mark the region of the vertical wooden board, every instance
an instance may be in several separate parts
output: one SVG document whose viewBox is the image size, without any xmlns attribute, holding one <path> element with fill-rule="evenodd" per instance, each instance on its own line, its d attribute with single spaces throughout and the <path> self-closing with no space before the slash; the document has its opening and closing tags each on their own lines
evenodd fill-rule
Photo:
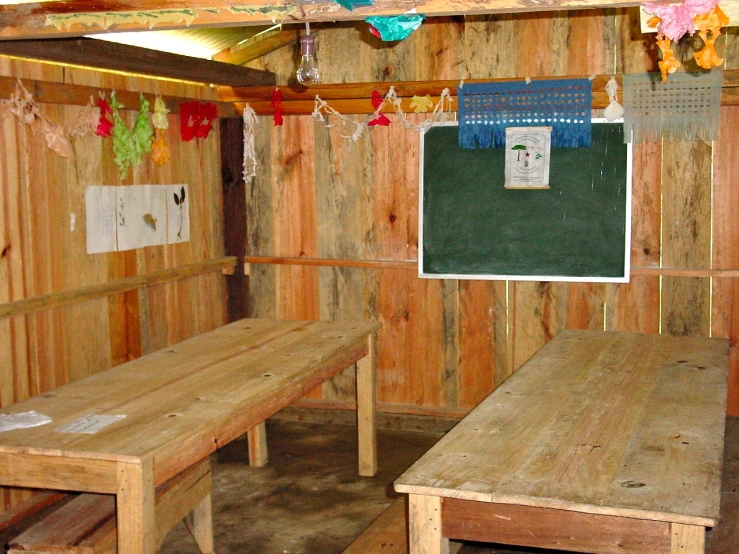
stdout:
<svg viewBox="0 0 739 554">
<path fill-rule="evenodd" d="M 497 302 L 498 283 L 490 281 L 465 281 L 459 281 L 459 380 L 460 384 L 459 407 L 474 407 L 496 387 L 496 375 L 500 373 L 498 350 L 505 347 L 505 337 L 502 345 L 496 340 L 499 336 L 499 332 L 496 306 Z M 505 320 L 503 320 L 503 330 L 505 333 Z M 505 369 L 505 359 L 503 359 L 503 369 Z"/>
<path fill-rule="evenodd" d="M 711 145 L 703 142 L 681 143 L 665 143 L 663 153 L 663 266 L 670 267 L 703 269 L 710 267 L 711 175 Z M 664 277 L 662 289 L 662 330 L 668 334 L 679 335 L 695 334 L 708 336 L 710 328 L 710 300 L 709 296 L 710 280 L 705 278 Z"/>
<path fill-rule="evenodd" d="M 363 26 L 362 39 L 367 41 L 373 49 L 372 62 L 372 72 L 370 81 L 375 82 L 411 81 L 416 80 L 416 49 L 417 37 L 416 32 L 411 33 L 408 37 L 400 41 L 383 41 L 370 33 L 366 26 Z"/>
<path fill-rule="evenodd" d="M 320 284 L 320 296 L 318 300 L 318 319 L 334 321 L 346 320 L 362 321 L 364 309 L 363 303 L 364 295 L 363 287 L 365 281 L 363 270 L 343 267 L 318 267 Z M 335 377 L 323 384 L 323 399 L 353 401 L 355 397 L 355 368 L 351 366 Z"/>
<path fill-rule="evenodd" d="M 373 240 L 376 245 L 376 254 L 379 259 L 401 261 L 416 259 L 417 254 L 418 218 L 418 138 L 415 134 L 405 130 L 397 122 L 394 116 L 389 127 L 376 127 L 371 136 L 374 154 L 373 158 L 374 192 Z M 417 121 L 409 117 L 410 121 Z"/>
<path fill-rule="evenodd" d="M 713 250 L 712 264 L 714 268 L 727 269 L 739 269 L 739 196 L 736 192 L 739 188 L 739 176 L 736 171 L 739 166 L 739 155 L 734 136 L 739 125 L 739 106 L 722 106 L 718 140 L 714 144 L 714 179 L 712 208 L 713 212 Z M 713 299 L 712 330 L 714 336 L 729 337 L 731 323 L 733 279 L 716 278 L 713 282 Z"/>
<path fill-rule="evenodd" d="M 511 282 L 512 294 L 510 309 L 510 328 L 512 347 L 512 352 L 510 358 L 512 365 L 511 371 L 515 371 L 537 351 L 562 330 L 566 328 L 567 317 L 566 306 L 566 301 L 568 293 L 568 284 L 555 282 L 530 282 L 517 281 Z"/>
<path fill-rule="evenodd" d="M 660 281 L 659 277 L 632 276 L 628 284 L 608 284 L 606 290 L 606 330 L 611 331 L 625 332 L 658 333 L 660 326 Z"/>
<path fill-rule="evenodd" d="M 739 27 L 730 27 L 721 30 L 725 38 L 718 40 L 724 42 L 724 49 L 722 53 L 719 49 L 719 55 L 723 56 L 725 60 L 725 69 L 739 69 Z"/>
<path fill-rule="evenodd" d="M 446 398 L 447 378 L 445 367 L 446 358 L 445 345 L 447 341 L 445 333 L 443 285 L 441 280 L 419 279 L 413 270 L 379 270 L 379 287 L 377 303 L 378 317 L 383 326 L 378 335 L 378 402 L 426 406 L 443 406 Z"/>
<path fill-rule="evenodd" d="M 592 10 L 570 11 L 566 12 L 566 46 L 567 62 L 566 75 L 588 75 L 614 73 L 616 33 L 614 16 L 611 10 L 596 9 Z"/>
<path fill-rule="evenodd" d="M 455 280 L 441 280 L 443 331 L 444 340 L 442 347 L 445 355 L 443 367 L 444 371 L 444 396 L 442 406 L 451 407 L 458 407 L 460 403 L 461 388 L 459 363 L 460 359 L 459 348 L 459 318 L 460 314 L 459 297 L 459 282 Z"/>
<path fill-rule="evenodd" d="M 415 50 L 414 57 L 416 65 L 415 72 L 416 80 L 453 80 L 462 78 L 463 56 L 463 40 L 465 21 L 463 17 L 435 17 L 424 21 L 422 25 L 414 32 L 415 44 Z"/>
<path fill-rule="evenodd" d="M 739 200 L 736 193 L 739 183 L 737 172 L 739 165 L 739 157 L 734 137 L 739 124 L 739 106 L 722 106 L 718 140 L 714 144 L 713 231 L 713 267 L 724 269 L 739 269 Z M 713 280 L 712 295 L 712 336 L 731 338 L 731 348 L 728 391 L 727 414 L 739 415 L 739 280 L 732 278 L 717 278 Z"/>
<path fill-rule="evenodd" d="M 511 14 L 465 16 L 463 58 L 464 68 L 462 78 L 469 79 L 491 79 L 520 77 L 518 70 L 518 51 L 520 47 L 518 18 Z"/>
<path fill-rule="evenodd" d="M 605 285 L 601 283 L 569 283 L 568 288 L 566 328 L 570 329 L 593 330 L 603 330 L 604 326 L 604 311 Z"/>
<path fill-rule="evenodd" d="M 565 75 L 567 64 L 567 31 L 566 16 L 561 12 L 545 12 L 541 13 L 527 13 L 516 16 L 519 29 L 518 66 L 518 76 L 544 77 Z"/>
<path fill-rule="evenodd" d="M 617 29 L 619 30 L 618 45 L 618 52 L 615 61 L 616 66 L 613 72 L 622 73 L 639 73 L 659 71 L 658 64 L 659 51 L 656 45 L 655 33 L 641 33 L 639 7 L 634 7 L 614 9 Z"/>
<path fill-rule="evenodd" d="M 39 80 L 59 83 L 63 82 L 66 68 L 61 65 L 54 65 L 46 63 L 34 62 L 0 55 L 0 75 L 23 79 Z"/>
<path fill-rule="evenodd" d="M 326 83 L 369 82 L 377 80 L 373 71 L 373 62 L 377 49 L 376 39 L 371 35 L 363 22 L 340 22 L 315 32 L 316 56 L 321 74 L 321 80 Z M 297 44 L 292 52 L 286 49 L 271 53 L 266 57 L 280 58 L 280 62 L 270 64 L 266 69 L 278 71 L 278 83 L 286 83 L 293 79 L 299 57 L 299 48 Z M 290 54 L 289 58 L 284 57 L 286 53 Z M 287 71 L 289 75 L 282 75 Z"/>
</svg>

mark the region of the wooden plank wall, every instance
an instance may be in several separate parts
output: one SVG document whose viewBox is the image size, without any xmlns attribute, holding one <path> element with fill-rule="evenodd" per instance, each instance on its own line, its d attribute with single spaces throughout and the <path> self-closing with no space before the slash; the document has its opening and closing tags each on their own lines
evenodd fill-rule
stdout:
<svg viewBox="0 0 739 554">
<path fill-rule="evenodd" d="M 383 325 L 379 338 L 379 400 L 384 411 L 429 414 L 459 413 L 475 405 L 550 339 L 565 328 L 730 336 L 735 346 L 739 332 L 739 283 L 736 279 L 683 276 L 636 276 L 626 285 L 529 282 L 421 280 L 412 269 L 254 265 L 250 280 L 250 314 L 255 316 L 379 320 Z M 283 127 L 274 127 L 270 117 L 261 117 L 257 133 L 259 174 L 247 190 L 247 255 L 319 257 L 364 260 L 415 260 L 417 255 L 418 135 L 397 125 L 375 129 L 353 146 L 310 116 L 286 116 Z M 637 10 L 632 8 L 440 19 L 430 20 L 403 42 L 385 44 L 370 35 L 363 24 L 336 26 L 316 32 L 317 56 L 326 83 L 343 82 L 502 78 L 644 72 L 657 70 L 654 35 L 640 35 Z M 654 143 L 635 146 L 632 265 L 697 269 L 739 267 L 739 206 L 736 147 L 731 136 L 739 123 L 738 107 L 722 107 L 720 139 L 713 143 Z M 353 376 L 348 372 L 312 395 L 326 405 L 348 403 L 352 395 Z M 295 51 L 283 48 L 252 65 L 276 72 L 280 83 L 288 82 L 294 67 Z M 739 67 L 739 35 L 734 27 L 719 47 L 726 55 L 728 69 Z M 731 413 L 739 414 L 739 357 L 733 347 Z M 689 55 L 693 44 L 680 49 Z"/>
<path fill-rule="evenodd" d="M 48 149 L 40 136 L 33 136 L 27 127 L 19 127 L 12 115 L 0 123 L 0 303 L 101 283 L 223 256 L 220 181 L 220 147 L 217 127 L 208 139 L 183 143 L 179 137 L 179 117 L 170 115 L 169 138 L 171 162 L 160 169 L 147 159 L 122 182 L 113 161 L 111 138 L 88 137 L 74 141 L 72 157 L 64 159 Z M 215 273 L 24 316 L 0 319 L 0 407 L 126 361 L 148 352 L 219 326 L 225 322 L 224 276 Z M 191 241 L 177 245 L 154 247 L 119 253 L 86 255 L 84 190 L 89 185 L 144 184 L 173 184 L 188 183 L 190 195 Z M 0 57 L 0 74 L 22 78 L 206 99 L 213 98 L 210 88 L 179 83 L 150 80 L 21 61 Z M 76 122 L 82 108 L 71 106 L 42 105 L 43 112 L 54 122 L 64 125 Z M 29 496 L 27 491 L 0 491 L 3 510 Z M 137 112 L 124 111 L 129 127 Z"/>
</svg>

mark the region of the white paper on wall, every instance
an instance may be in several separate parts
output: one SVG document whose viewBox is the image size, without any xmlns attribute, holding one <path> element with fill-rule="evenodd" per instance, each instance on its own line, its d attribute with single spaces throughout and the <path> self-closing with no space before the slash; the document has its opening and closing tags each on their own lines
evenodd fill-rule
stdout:
<svg viewBox="0 0 739 554">
<path fill-rule="evenodd" d="M 189 197 L 187 185 L 170 185 L 166 187 L 167 211 L 167 243 L 171 244 L 176 243 L 189 241 L 190 237 L 189 210 Z"/>
<path fill-rule="evenodd" d="M 117 210 L 118 251 L 124 251 L 149 246 L 166 244 L 167 240 L 166 223 L 167 219 L 166 210 L 167 209 L 165 195 L 167 187 L 152 185 L 136 185 L 115 187 L 117 194 L 116 202 Z"/>
<path fill-rule="evenodd" d="M 103 186 L 88 186 L 85 191 L 86 213 L 87 253 L 90 254 L 116 251 L 116 196 L 115 187 Z"/>
</svg>

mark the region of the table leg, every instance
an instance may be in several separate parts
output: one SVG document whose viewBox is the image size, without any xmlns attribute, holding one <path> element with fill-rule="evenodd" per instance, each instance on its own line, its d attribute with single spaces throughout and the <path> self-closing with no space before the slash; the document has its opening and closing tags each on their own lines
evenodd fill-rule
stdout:
<svg viewBox="0 0 739 554">
<path fill-rule="evenodd" d="M 202 554 L 213 554 L 214 550 L 214 545 L 212 521 L 212 509 L 211 494 L 208 494 L 193 510 L 185 519 L 186 526 L 195 540 Z"/>
<path fill-rule="evenodd" d="M 248 453 L 249 465 L 253 467 L 262 467 L 266 465 L 268 461 L 267 439 L 265 422 L 262 422 L 247 432 Z"/>
<path fill-rule="evenodd" d="M 444 538 L 441 533 L 442 526 L 441 517 L 441 497 L 410 494 L 409 499 L 409 554 L 449 554 L 449 540 Z"/>
<path fill-rule="evenodd" d="M 117 468 L 117 491 L 116 500 L 117 514 L 118 554 L 155 554 L 156 550 L 155 542 L 156 536 L 155 511 L 155 490 L 153 478 L 153 464 L 150 460 L 140 463 L 129 463 L 119 462 Z"/>
<path fill-rule="evenodd" d="M 375 334 L 371 333 L 368 338 L 368 355 L 358 361 L 356 365 L 356 400 L 357 408 L 359 475 L 371 477 L 377 475 L 377 453 L 375 415 L 376 409 L 376 371 Z"/>
<path fill-rule="evenodd" d="M 701 526 L 671 523 L 671 554 L 704 554 L 705 548 L 705 527 Z"/>
</svg>

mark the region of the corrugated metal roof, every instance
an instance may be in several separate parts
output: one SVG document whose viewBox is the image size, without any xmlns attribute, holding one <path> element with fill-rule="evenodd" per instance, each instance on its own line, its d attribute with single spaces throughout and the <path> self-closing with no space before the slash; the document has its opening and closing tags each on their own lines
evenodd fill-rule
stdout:
<svg viewBox="0 0 739 554">
<path fill-rule="evenodd" d="M 268 28 L 251 26 L 249 27 L 229 27 L 205 29 L 186 29 L 180 30 L 118 33 L 91 35 L 95 38 L 157 50 L 207 59 L 220 52 L 252 37 Z"/>
</svg>

